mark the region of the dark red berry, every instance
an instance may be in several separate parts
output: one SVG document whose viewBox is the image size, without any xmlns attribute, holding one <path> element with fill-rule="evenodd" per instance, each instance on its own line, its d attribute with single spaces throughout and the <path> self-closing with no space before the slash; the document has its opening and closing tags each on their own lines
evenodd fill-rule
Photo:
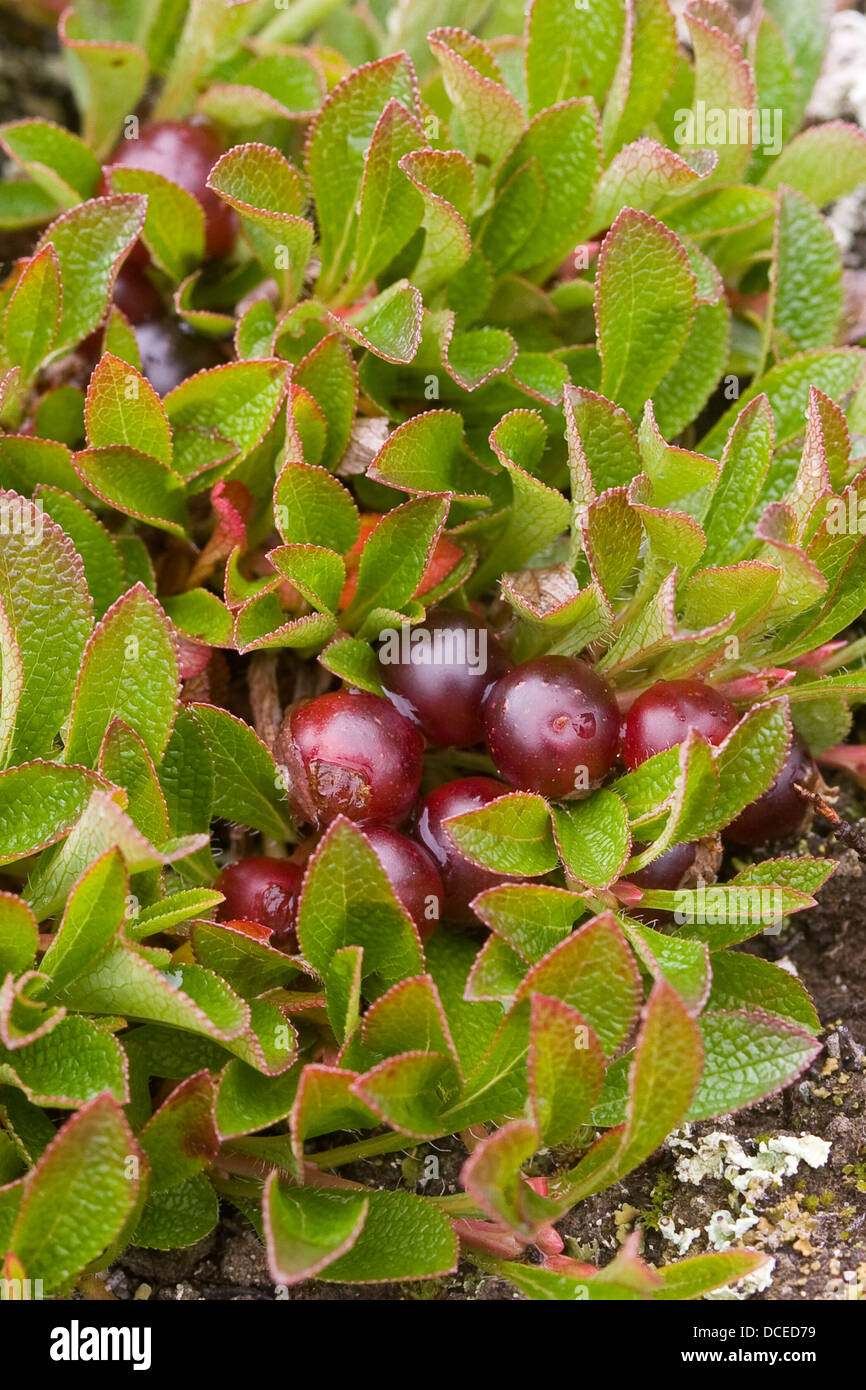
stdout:
<svg viewBox="0 0 866 1390">
<path fill-rule="evenodd" d="M 382 825 L 364 826 L 364 834 L 377 856 L 390 882 L 395 895 L 414 922 L 423 940 L 434 932 L 443 914 L 444 890 L 441 876 L 430 854 L 421 845 L 390 826 Z"/>
<path fill-rule="evenodd" d="M 429 612 L 424 622 L 411 627 L 407 625 L 386 634 L 379 650 L 380 673 L 391 700 L 400 711 L 414 720 L 432 743 L 445 747 L 468 747 L 484 739 L 481 705 L 490 686 L 509 669 L 509 661 L 487 624 L 472 613 L 444 608 Z"/>
<path fill-rule="evenodd" d="M 212 130 L 206 125 L 192 121 L 153 123 L 142 128 L 137 139 L 122 139 L 107 162 L 108 167 L 119 166 L 156 173 L 177 184 L 198 200 L 205 215 L 206 253 L 208 257 L 226 256 L 233 248 L 237 231 L 237 215 L 207 184 L 208 176 L 223 151 Z M 105 174 L 100 191 L 105 194 L 111 190 Z"/>
<path fill-rule="evenodd" d="M 667 890 L 674 891 L 681 888 L 695 862 L 698 848 L 698 841 L 675 845 L 644 868 L 628 875 L 628 880 L 642 888 L 649 890 Z M 639 854 L 644 846 L 635 845 L 634 852 Z"/>
<path fill-rule="evenodd" d="M 272 944 L 293 951 L 296 947 L 295 928 L 303 873 L 299 866 L 287 860 L 264 856 L 252 856 L 225 867 L 215 882 L 215 888 L 225 896 L 217 911 L 217 920 L 224 922 L 237 920 L 257 923 L 273 930 Z"/>
<path fill-rule="evenodd" d="M 419 805 L 415 820 L 415 829 L 418 839 L 429 852 L 439 869 L 445 889 L 445 918 L 450 921 L 463 924 L 478 922 L 469 905 L 480 892 L 506 881 L 513 881 L 513 876 L 501 874 L 474 865 L 460 853 L 443 822 L 451 818 L 482 807 L 508 792 L 509 788 L 494 779 L 485 776 L 454 780 L 437 788 L 424 797 Z"/>
<path fill-rule="evenodd" d="M 398 823 L 405 818 L 415 803 L 421 779 L 423 740 L 416 727 L 382 697 L 364 692 L 343 691 L 323 695 L 293 707 L 285 716 L 278 741 L 278 757 L 289 769 L 298 818 L 323 827 L 340 814 L 356 822 Z"/>
<path fill-rule="evenodd" d="M 153 283 L 139 267 L 126 261 L 121 268 L 116 279 L 113 298 L 115 303 L 125 316 L 129 323 L 135 326 L 159 319 L 164 313 L 163 301 Z"/>
<path fill-rule="evenodd" d="M 692 728 L 714 745 L 722 742 L 737 722 L 738 716 L 734 705 L 726 698 L 700 680 L 678 680 L 656 683 L 637 698 L 626 716 L 622 758 L 630 771 L 652 756 L 682 743 Z"/>
<path fill-rule="evenodd" d="M 722 833 L 726 841 L 754 847 L 798 832 L 806 819 L 809 806 L 807 799 L 796 790 L 796 783 L 812 789 L 817 779 L 817 769 L 807 747 L 798 735 L 794 734 L 789 755 L 778 776 L 767 791 L 743 810 L 740 814 Z"/>
<path fill-rule="evenodd" d="M 144 375 L 148 378 L 158 395 L 164 396 L 189 377 L 204 369 L 223 364 L 226 359 L 213 341 L 184 330 L 173 319 L 142 322 L 135 330 Z"/>
<path fill-rule="evenodd" d="M 483 717 L 488 747 L 499 772 L 511 785 L 556 799 L 568 798 L 587 790 L 605 776 L 617 755 L 621 720 L 616 702 L 608 684 L 583 662 L 571 657 L 547 656 L 522 663 L 500 679 L 490 692 L 485 703 Z"/>
</svg>

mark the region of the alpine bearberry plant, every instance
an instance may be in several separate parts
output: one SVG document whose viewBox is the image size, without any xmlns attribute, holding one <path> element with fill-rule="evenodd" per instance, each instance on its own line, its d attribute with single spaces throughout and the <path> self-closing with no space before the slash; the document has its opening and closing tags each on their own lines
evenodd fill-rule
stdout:
<svg viewBox="0 0 866 1390">
<path fill-rule="evenodd" d="M 524 24 L 512 4 L 434 7 L 473 28 L 429 27 L 433 6 L 243 0 L 80 0 L 58 23 L 80 130 L 27 118 L 0 127 L 11 173 L 0 189 L 0 225 L 34 237 L 0 288 L 0 1242 L 7 1278 L 38 1279 L 60 1296 L 133 1245 L 165 1250 L 198 1242 L 232 1203 L 261 1233 L 275 1283 L 432 1280 L 467 1258 L 538 1299 L 692 1298 L 761 1268 L 765 1256 L 741 1248 L 649 1269 L 629 1245 L 601 1271 L 565 1257 L 555 1221 L 644 1162 L 677 1126 L 745 1108 L 794 1081 L 818 1054 L 819 1018 L 798 979 L 736 946 L 813 903 L 832 861 L 742 850 L 797 831 L 827 794 L 816 763 L 844 761 L 853 705 L 865 698 L 866 360 L 846 339 L 840 255 L 820 209 L 866 180 L 866 136 L 849 124 L 800 128 L 826 40 L 823 4 L 766 0 L 759 23 L 744 27 L 721 0 L 692 0 L 681 44 L 666 0 L 533 0 Z M 356 1161 L 451 1137 L 468 1149 L 458 1191 L 383 1190 L 342 1175 Z M 718 882 L 725 840 L 739 856 Z"/>
</svg>

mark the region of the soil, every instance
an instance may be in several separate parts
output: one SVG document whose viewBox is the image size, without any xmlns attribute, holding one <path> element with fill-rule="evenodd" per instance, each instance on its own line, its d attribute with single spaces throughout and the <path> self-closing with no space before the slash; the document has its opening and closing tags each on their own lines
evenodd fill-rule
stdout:
<svg viewBox="0 0 866 1390">
<path fill-rule="evenodd" d="M 789 1090 L 737 1115 L 693 1127 L 687 1136 L 673 1137 L 654 1158 L 616 1187 L 580 1205 L 559 1224 L 569 1254 L 601 1264 L 607 1263 L 630 1230 L 640 1230 L 645 1258 L 652 1263 L 667 1263 L 685 1249 L 684 1232 L 693 1232 L 688 1254 L 711 1248 L 708 1225 L 716 1238 L 719 1211 L 744 1224 L 744 1168 L 767 1140 L 812 1135 L 830 1143 L 826 1164 L 814 1168 L 802 1161 L 796 1171 L 748 1198 L 747 1228 L 734 1241 L 768 1250 L 776 1260 L 771 1279 L 764 1289 L 743 1288 L 730 1296 L 777 1300 L 846 1300 L 866 1297 L 866 872 L 857 854 L 817 829 L 791 850 L 831 856 L 839 864 L 813 911 L 798 916 L 781 936 L 762 936 L 746 947 L 795 971 L 812 996 L 824 1025 L 822 1052 L 807 1074 Z M 347 1286 L 312 1282 L 289 1291 L 273 1289 L 260 1242 L 244 1218 L 228 1207 L 217 1229 L 198 1246 L 168 1253 L 131 1249 L 102 1281 L 91 1281 L 84 1296 L 121 1299 L 351 1301 L 426 1299 L 455 1300 L 504 1300 L 522 1297 L 510 1286 L 467 1265 L 446 1279 L 409 1285 Z M 53 39 L 0 9 L 0 120 L 38 115 L 75 128 L 75 115 Z M 346 1176 L 382 1187 L 408 1186 L 418 1191 L 424 1155 L 435 1154 L 440 1164 L 436 1192 L 457 1192 L 465 1151 L 457 1139 L 419 1146 L 342 1170 Z M 728 1135 L 728 1161 L 723 1174 L 690 1183 L 683 1175 L 683 1161 L 712 1134 Z M 835 111 L 832 74 L 821 90 L 822 120 L 837 115 L 865 120 L 839 77 Z M 861 207 L 844 251 L 847 265 L 861 273 L 866 259 L 866 211 Z M 0 270 L 31 247 L 34 232 L 0 233 Z M 856 790 L 848 789 L 839 806 L 853 821 L 861 813 Z M 741 1146 L 740 1163 L 730 1161 L 733 1139 Z"/>
</svg>

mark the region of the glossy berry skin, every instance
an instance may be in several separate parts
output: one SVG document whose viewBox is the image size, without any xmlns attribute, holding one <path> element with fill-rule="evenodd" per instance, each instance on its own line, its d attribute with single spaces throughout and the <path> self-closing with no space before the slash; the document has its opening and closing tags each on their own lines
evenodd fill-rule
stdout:
<svg viewBox="0 0 866 1390">
<path fill-rule="evenodd" d="M 205 250 L 208 258 L 225 256 L 233 249 L 237 231 L 237 218 L 235 212 L 207 186 L 208 175 L 224 151 L 208 125 L 191 121 L 176 122 L 159 122 L 143 126 L 137 139 L 121 140 L 107 162 L 108 167 L 117 166 L 156 173 L 182 187 L 200 202 L 205 218 Z M 103 194 L 111 191 L 105 175 L 100 190 Z"/>
<path fill-rule="evenodd" d="M 252 856 L 225 867 L 216 880 L 215 888 L 225 896 L 217 911 L 217 919 L 222 922 L 238 921 L 253 922 L 273 930 L 272 944 L 282 949 L 294 950 L 296 946 L 295 929 L 303 873 L 299 866 L 287 860 L 264 856 Z"/>
<path fill-rule="evenodd" d="M 418 724 L 430 742 L 441 747 L 467 748 L 483 740 L 482 703 L 491 685 L 509 669 L 509 661 L 487 624 L 470 612 L 445 609 L 432 610 L 421 624 L 394 630 L 379 647 L 380 676 L 395 707 Z"/>
<path fill-rule="evenodd" d="M 139 267 L 127 260 L 121 268 L 116 278 L 113 296 L 114 302 L 132 326 L 136 326 L 159 319 L 164 314 L 164 306 L 161 297 L 153 284 Z"/>
<path fill-rule="evenodd" d="M 513 786 L 555 799 L 571 798 L 606 776 L 617 754 L 621 720 L 615 699 L 607 683 L 579 659 L 561 656 L 547 656 L 521 663 L 497 682 L 485 701 L 483 719 L 488 748 L 499 773 Z"/>
<path fill-rule="evenodd" d="M 698 846 L 697 841 L 675 845 L 644 868 L 628 875 L 628 881 L 648 890 L 664 890 L 675 891 L 683 886 L 683 882 L 695 862 Z M 639 853 L 642 847 L 635 845 L 634 852 Z"/>
<path fill-rule="evenodd" d="M 183 381 L 200 371 L 222 364 L 226 360 L 214 342 L 195 334 L 186 332 L 174 321 L 167 319 L 142 322 L 135 330 L 144 375 L 150 381 L 158 395 L 165 396 Z"/>
<path fill-rule="evenodd" d="M 341 690 L 306 701 L 289 710 L 282 724 L 277 747 L 278 759 L 289 767 L 298 818 L 324 828 L 340 813 L 355 822 L 397 824 L 405 818 L 414 805 L 419 790 L 422 767 L 423 740 L 418 730 L 385 699 L 374 694 Z"/>
<path fill-rule="evenodd" d="M 458 850 L 443 822 L 451 818 L 482 807 L 508 792 L 508 787 L 492 778 L 484 777 L 471 777 L 444 784 L 426 795 L 419 804 L 415 819 L 415 834 L 432 857 L 440 872 L 445 891 L 445 917 L 449 922 L 478 925 L 478 920 L 469 906 L 473 898 L 483 891 L 504 882 L 514 881 L 514 876 L 499 874 L 472 864 Z"/>
<path fill-rule="evenodd" d="M 724 840 L 740 845 L 755 846 L 786 837 L 799 831 L 806 817 L 809 803 L 795 788 L 797 783 L 811 789 L 817 780 L 817 769 L 807 747 L 798 735 L 794 734 L 789 755 L 778 776 L 766 792 L 743 810 L 740 814 L 722 833 Z"/>
<path fill-rule="evenodd" d="M 626 717 L 623 744 L 623 760 L 631 771 L 652 756 L 680 744 L 686 740 L 690 729 L 694 729 L 713 745 L 721 743 L 739 720 L 733 703 L 700 680 L 677 680 L 656 683 L 636 699 Z"/>
<path fill-rule="evenodd" d="M 364 835 L 376 854 L 390 882 L 395 895 L 416 926 L 422 939 L 426 940 L 435 930 L 443 916 L 444 904 L 444 890 L 441 876 L 430 854 L 418 843 L 390 826 L 382 825 L 364 826 Z"/>
</svg>

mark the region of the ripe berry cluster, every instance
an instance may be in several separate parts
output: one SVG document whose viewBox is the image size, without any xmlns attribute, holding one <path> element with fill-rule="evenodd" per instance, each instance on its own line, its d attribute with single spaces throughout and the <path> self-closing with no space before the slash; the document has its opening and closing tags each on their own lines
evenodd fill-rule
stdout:
<svg viewBox="0 0 866 1390">
<path fill-rule="evenodd" d="M 448 830 L 449 819 L 480 808 L 516 787 L 555 800 L 573 799 L 603 782 L 619 760 L 631 771 L 652 756 L 682 743 L 693 729 L 715 746 L 724 741 L 738 721 L 737 710 L 727 698 L 698 679 L 657 682 L 634 701 L 623 720 L 611 687 L 581 659 L 551 655 L 512 665 L 493 631 L 474 613 L 440 608 L 411 630 L 411 642 L 380 648 L 380 673 L 387 697 L 343 690 L 298 703 L 287 711 L 278 739 L 277 757 L 289 769 L 294 815 L 313 833 L 290 861 L 258 856 L 226 868 L 216 884 L 225 895 L 222 919 L 249 919 L 274 930 L 274 943 L 292 949 L 304 865 L 319 834 L 340 814 L 359 825 L 383 867 L 398 899 L 425 938 L 441 919 L 465 925 L 478 924 L 471 905 L 476 895 L 508 878 L 471 863 L 458 850 Z M 739 845 L 756 845 L 794 832 L 804 820 L 804 801 L 795 786 L 814 782 L 816 768 L 803 742 L 796 736 L 785 764 L 772 786 L 724 831 L 725 839 Z M 498 776 L 467 776 L 436 786 L 420 798 L 425 744 L 437 748 L 467 749 L 484 742 Z M 631 878 L 642 888 L 679 888 L 694 870 L 698 844 L 679 844 Z"/>
</svg>

